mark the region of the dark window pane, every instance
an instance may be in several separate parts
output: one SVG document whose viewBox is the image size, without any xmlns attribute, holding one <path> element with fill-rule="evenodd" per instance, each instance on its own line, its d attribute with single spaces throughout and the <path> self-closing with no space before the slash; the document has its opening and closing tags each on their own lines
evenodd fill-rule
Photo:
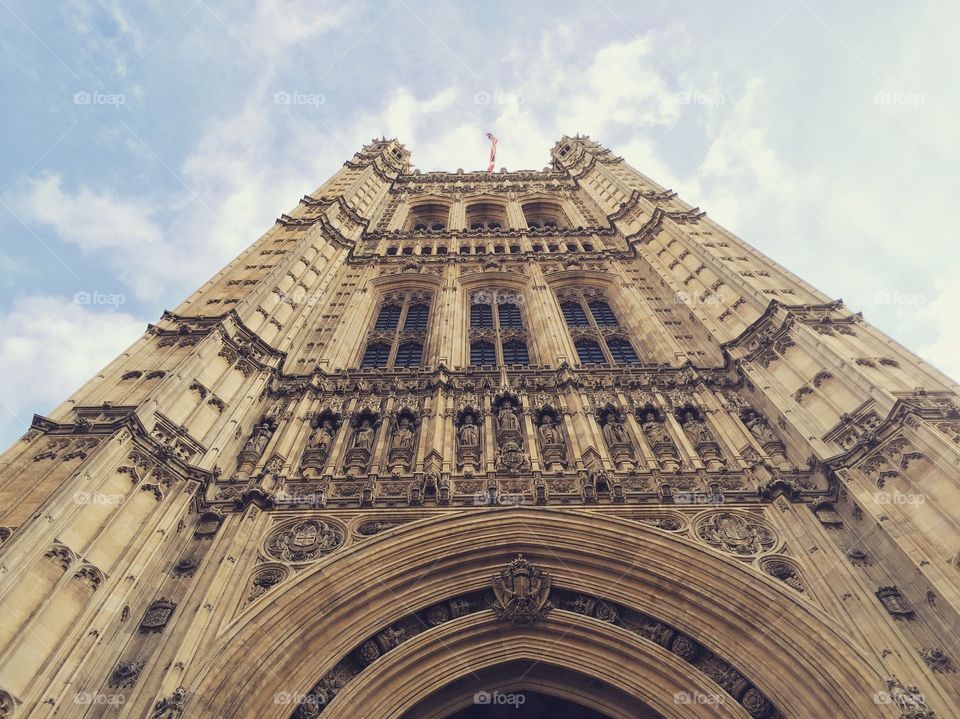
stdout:
<svg viewBox="0 0 960 719">
<path fill-rule="evenodd" d="M 409 306 L 404 324 L 404 331 L 426 330 L 429 314 L 429 305 L 421 304 L 418 304 Z"/>
<path fill-rule="evenodd" d="M 599 344 L 593 340 L 581 339 L 576 342 L 575 346 L 581 363 L 586 364 L 596 364 L 605 363 L 605 358 Z"/>
<path fill-rule="evenodd" d="M 499 323 L 501 328 L 522 328 L 523 324 L 519 307 L 516 303 L 511 302 L 498 303 Z"/>
<path fill-rule="evenodd" d="M 375 324 L 375 330 L 384 331 L 388 331 L 396 329 L 401 311 L 401 307 L 396 305 L 386 305 L 381 308 Z"/>
<path fill-rule="evenodd" d="M 493 328 L 492 307 L 488 304 L 475 303 L 471 305 L 471 328 Z"/>
<path fill-rule="evenodd" d="M 586 326 L 588 323 L 585 312 L 579 302 L 562 302 L 561 307 L 563 315 L 568 326 Z"/>
<path fill-rule="evenodd" d="M 612 310 L 606 301 L 597 300 L 589 302 L 590 309 L 597 324 L 601 326 L 618 326 L 619 324 Z"/>
<path fill-rule="evenodd" d="M 475 342 L 471 344 L 471 352 L 470 363 L 475 366 L 482 365 L 496 365 L 496 358 L 494 346 L 487 342 Z"/>
<path fill-rule="evenodd" d="M 397 354 L 394 364 L 395 367 L 414 367 L 421 365 L 422 351 L 422 345 L 418 343 L 409 342 L 400 345 Z"/>
<path fill-rule="evenodd" d="M 361 364 L 362 367 L 382 367 L 386 366 L 390 352 L 390 346 L 384 343 L 375 343 L 367 346 Z"/>
<path fill-rule="evenodd" d="M 607 345 L 614 362 L 618 364 L 628 364 L 638 362 L 638 358 L 632 346 L 628 341 L 618 338 L 613 338 L 607 341 Z"/>
<path fill-rule="evenodd" d="M 529 364 L 529 357 L 527 347 L 525 343 L 519 340 L 512 340 L 503 344 L 503 348 L 504 364 L 519 364 L 524 365 Z"/>
</svg>

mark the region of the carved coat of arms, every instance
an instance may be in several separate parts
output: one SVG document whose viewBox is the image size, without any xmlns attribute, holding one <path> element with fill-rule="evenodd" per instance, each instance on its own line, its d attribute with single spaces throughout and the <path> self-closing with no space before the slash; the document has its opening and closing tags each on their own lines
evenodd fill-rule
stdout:
<svg viewBox="0 0 960 719">
<path fill-rule="evenodd" d="M 509 563 L 507 567 L 493 577 L 493 587 L 495 598 L 492 608 L 498 619 L 519 624 L 531 624 L 546 617 L 553 605 L 548 601 L 551 584 L 551 579 L 548 573 L 536 567 L 524 558 L 522 554 L 518 554 L 517 558 Z"/>
</svg>

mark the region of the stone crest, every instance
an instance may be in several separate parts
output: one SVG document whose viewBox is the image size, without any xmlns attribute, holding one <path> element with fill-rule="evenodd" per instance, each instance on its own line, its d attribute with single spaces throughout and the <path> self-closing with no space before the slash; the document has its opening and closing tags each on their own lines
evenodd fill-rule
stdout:
<svg viewBox="0 0 960 719">
<path fill-rule="evenodd" d="M 492 608 L 498 619 L 502 621 L 509 621 L 516 624 L 531 624 L 546 617 L 553 605 L 549 601 L 551 578 L 547 572 L 536 567 L 522 556 L 518 554 L 517 558 L 510 562 L 507 567 L 493 577 L 493 588 L 495 599 Z"/>
</svg>

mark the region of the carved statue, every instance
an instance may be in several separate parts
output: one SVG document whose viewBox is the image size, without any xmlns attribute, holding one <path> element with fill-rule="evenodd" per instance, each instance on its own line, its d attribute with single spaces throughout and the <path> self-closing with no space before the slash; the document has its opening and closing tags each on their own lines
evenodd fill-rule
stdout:
<svg viewBox="0 0 960 719">
<path fill-rule="evenodd" d="M 256 425 L 253 432 L 244 447 L 243 452 L 248 452 L 256 454 L 258 456 L 262 454 L 273 432 L 273 426 L 268 420 L 263 420 Z"/>
<path fill-rule="evenodd" d="M 761 445 L 778 441 L 776 436 L 763 418 L 758 415 L 754 415 L 746 421 L 746 425 L 749 430 Z"/>
<path fill-rule="evenodd" d="M 644 433 L 653 444 L 666 443 L 671 441 L 662 422 L 656 420 L 655 416 L 652 413 L 647 415 L 642 426 Z"/>
<path fill-rule="evenodd" d="M 374 432 L 369 419 L 364 419 L 359 427 L 356 431 L 353 444 L 354 447 L 370 450 L 372 448 Z"/>
<path fill-rule="evenodd" d="M 328 418 L 322 421 L 321 425 L 314 429 L 309 438 L 309 444 L 310 448 L 321 451 L 326 455 L 329 451 L 333 438 L 334 430 L 332 421 Z"/>
<path fill-rule="evenodd" d="M 519 430 L 519 422 L 516 410 L 514 409 L 510 400 L 505 400 L 502 405 L 498 415 L 498 426 L 501 431 Z"/>
<path fill-rule="evenodd" d="M 609 444 L 629 444 L 629 439 L 626 430 L 622 423 L 614 419 L 610 419 L 603 427 L 603 433 L 605 438 Z"/>
<path fill-rule="evenodd" d="M 475 422 L 473 414 L 468 413 L 464 417 L 463 423 L 458 432 L 458 436 L 461 447 L 468 448 L 478 447 L 479 442 L 479 435 L 478 428 Z"/>
<path fill-rule="evenodd" d="M 407 417 L 400 417 L 398 424 L 393 436 L 392 443 L 392 449 L 407 449 L 413 446 L 414 436 L 411 426 L 411 420 Z"/>
<path fill-rule="evenodd" d="M 561 435 L 550 416 L 545 416 L 541 424 L 539 430 L 541 441 L 546 445 L 559 444 L 563 444 L 563 440 Z"/>
<path fill-rule="evenodd" d="M 712 433 L 703 421 L 697 419 L 695 415 L 690 411 L 686 411 L 683 416 L 681 424 L 684 430 L 697 444 L 704 443 L 713 443 L 716 441 Z"/>
</svg>

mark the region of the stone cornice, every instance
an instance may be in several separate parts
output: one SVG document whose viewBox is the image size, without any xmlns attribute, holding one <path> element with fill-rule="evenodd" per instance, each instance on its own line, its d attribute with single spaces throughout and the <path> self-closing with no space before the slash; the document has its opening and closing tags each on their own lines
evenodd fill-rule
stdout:
<svg viewBox="0 0 960 719">
<path fill-rule="evenodd" d="M 390 231 L 365 233 L 362 239 L 372 241 L 384 239 L 394 240 L 417 239 L 428 239 L 487 238 L 495 239 L 499 237 L 510 238 L 517 238 L 526 236 L 532 239 L 538 238 L 567 237 L 613 236 L 617 234 L 616 228 L 611 226 L 607 227 L 594 227 L 499 229 L 495 230 L 485 229 L 472 230 L 468 229 L 453 230 L 449 229 L 439 230 L 394 230 Z"/>
</svg>

